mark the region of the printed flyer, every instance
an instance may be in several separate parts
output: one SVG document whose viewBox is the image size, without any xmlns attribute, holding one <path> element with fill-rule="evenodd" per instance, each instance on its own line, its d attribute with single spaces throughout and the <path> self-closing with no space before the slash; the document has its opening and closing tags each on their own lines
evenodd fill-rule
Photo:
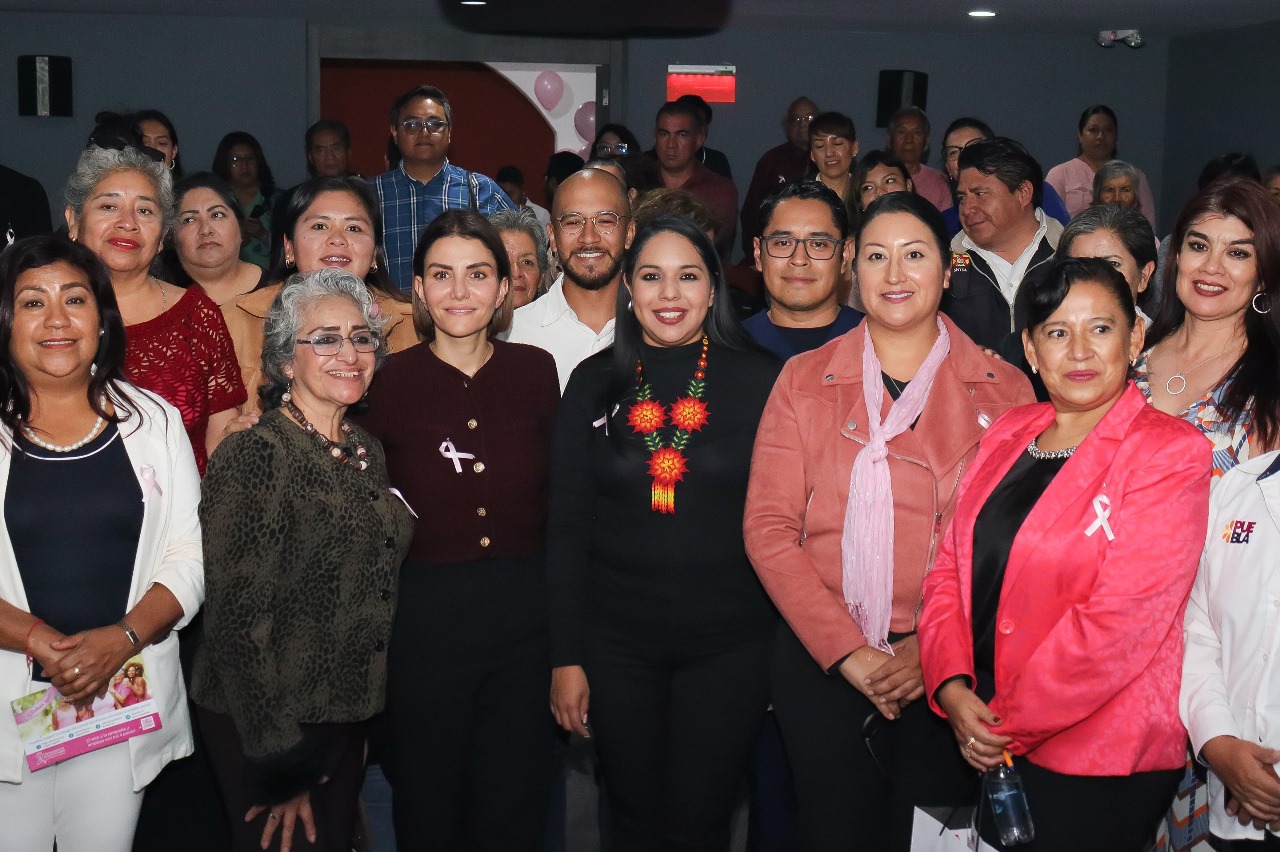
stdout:
<svg viewBox="0 0 1280 852">
<path fill-rule="evenodd" d="M 158 704 L 149 690 L 141 657 L 132 657 L 112 679 L 106 695 L 80 707 L 65 701 L 53 686 L 10 701 L 30 771 L 34 771 L 162 728 Z"/>
</svg>

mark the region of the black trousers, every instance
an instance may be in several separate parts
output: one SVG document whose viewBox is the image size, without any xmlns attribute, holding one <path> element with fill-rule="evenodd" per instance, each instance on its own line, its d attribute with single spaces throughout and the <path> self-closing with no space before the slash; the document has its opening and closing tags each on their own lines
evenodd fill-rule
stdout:
<svg viewBox="0 0 1280 852">
<path fill-rule="evenodd" d="M 391 784 L 397 848 L 419 852 L 518 852 L 543 848 L 550 795 L 548 776 L 554 741 L 554 720 L 549 710 L 550 668 L 545 619 L 545 591 L 537 566 L 513 560 L 438 566 L 406 565 L 401 575 L 400 597 L 388 661 L 388 702 L 382 725 L 387 738 L 382 763 Z M 540 603 L 533 621 L 520 615 Z"/>
<path fill-rule="evenodd" d="M 295 824 L 291 849 L 307 852 L 350 852 L 363 776 L 367 726 L 366 722 L 307 725 L 324 744 L 325 757 L 322 764 L 328 779 L 325 783 L 313 785 L 309 791 L 316 831 L 316 843 L 308 842 L 301 820 Z M 243 817 L 252 806 L 264 803 L 252 801 L 247 794 L 243 782 L 247 762 L 240 739 L 231 716 L 197 708 L 212 767 L 220 788 L 231 828 L 233 852 L 261 852 L 260 842 L 270 811 L 265 810 L 249 823 Z M 276 828 L 269 850 L 280 850 L 281 830 Z M 185 849 L 185 841 L 176 845 Z"/>
<path fill-rule="evenodd" d="M 869 700 L 840 676 L 824 673 L 785 623 L 780 626 L 773 667 L 773 703 L 794 777 L 799 807 L 800 849 L 806 852 L 901 852 L 909 851 L 913 806 L 972 805 L 978 798 L 978 774 L 963 762 L 948 724 L 932 713 L 923 699 L 909 704 L 896 721 L 884 720 Z"/>
<path fill-rule="evenodd" d="M 731 814 L 744 783 L 750 756 L 768 704 L 767 675 L 773 639 L 771 626 L 734 635 L 691 640 L 686 638 L 593 636 L 586 667 L 591 692 L 589 718 L 601 764 L 606 794 L 613 811 L 610 852 L 724 852 L 729 848 Z"/>
<path fill-rule="evenodd" d="M 1023 758 L 1015 764 L 1022 779 L 1036 834 L 1035 841 L 1009 848 L 1018 852 L 1141 852 L 1151 844 L 1161 817 L 1167 809 L 1183 772 L 1183 768 L 1110 777 L 1064 775 L 1038 766 Z M 983 800 L 980 827 L 983 840 L 998 850 L 1006 849 L 999 842 L 989 805 Z"/>
</svg>

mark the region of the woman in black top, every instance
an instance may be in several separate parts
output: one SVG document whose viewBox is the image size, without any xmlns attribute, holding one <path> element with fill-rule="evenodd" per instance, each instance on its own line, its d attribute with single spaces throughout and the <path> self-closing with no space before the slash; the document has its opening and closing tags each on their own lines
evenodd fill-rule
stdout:
<svg viewBox="0 0 1280 852">
<path fill-rule="evenodd" d="M 781 365 L 753 346 L 734 318 L 715 249 L 703 233 L 682 217 L 660 216 L 638 228 L 624 270 L 626 288 L 619 291 L 615 346 L 588 359 L 574 371 L 562 400 L 553 447 L 549 554 L 552 612 L 552 708 L 561 727 L 595 738 L 612 807 L 615 851 L 728 849 L 730 815 L 767 702 L 767 673 L 775 615 L 745 556 L 741 527 L 752 448 L 758 420 Z"/>
<path fill-rule="evenodd" d="M 544 349 L 495 339 L 510 323 L 512 308 L 508 257 L 496 228 L 474 211 L 442 213 L 424 232 L 414 252 L 414 323 L 424 342 L 394 355 L 369 392 L 369 413 L 360 421 L 386 448 L 389 477 L 416 512 L 414 542 L 400 580 L 400 596 L 388 661 L 387 747 L 383 762 L 392 783 L 396 841 L 401 850 L 536 850 L 545 835 L 554 728 L 547 714 L 548 660 L 545 541 L 548 465 L 559 390 L 555 361 Z"/>
</svg>

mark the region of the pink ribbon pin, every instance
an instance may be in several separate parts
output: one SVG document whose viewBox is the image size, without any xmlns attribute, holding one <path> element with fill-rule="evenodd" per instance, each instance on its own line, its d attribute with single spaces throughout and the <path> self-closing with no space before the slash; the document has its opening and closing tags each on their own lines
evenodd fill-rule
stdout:
<svg viewBox="0 0 1280 852">
<path fill-rule="evenodd" d="M 140 466 L 140 476 L 143 494 L 142 499 L 145 504 L 148 501 L 153 492 L 163 496 L 163 491 L 157 481 L 154 466 L 147 464 Z"/>
</svg>

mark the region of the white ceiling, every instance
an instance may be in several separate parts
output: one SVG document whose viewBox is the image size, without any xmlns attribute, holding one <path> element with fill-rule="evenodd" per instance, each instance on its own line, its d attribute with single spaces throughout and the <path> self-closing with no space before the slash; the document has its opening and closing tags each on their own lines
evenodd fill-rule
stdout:
<svg viewBox="0 0 1280 852">
<path fill-rule="evenodd" d="M 1102 29 L 1140 28 L 1148 37 L 1232 28 L 1280 20 L 1280 0 L 993 0 L 715 0 L 489 0 L 489 7 L 461 12 L 457 0 L 0 0 L 0 11 L 63 12 L 307 18 L 318 23 L 350 23 L 398 20 L 406 24 L 428 25 L 445 17 L 458 21 L 460 12 L 473 18 L 481 31 L 489 24 L 509 34 L 527 20 L 530 31 L 546 31 L 547 25 L 582 35 L 605 35 L 627 25 L 626 18 L 634 15 L 637 23 L 675 34 L 682 26 L 700 26 L 727 17 L 736 26 L 767 26 L 772 30 L 802 31 L 810 26 L 877 32 L 931 31 L 942 32 L 992 31 L 1038 33 L 1094 33 Z M 979 21 L 967 18 L 967 10 L 984 7 L 998 12 L 997 18 Z M 728 7 L 728 15 L 714 10 L 718 7 Z"/>
</svg>

